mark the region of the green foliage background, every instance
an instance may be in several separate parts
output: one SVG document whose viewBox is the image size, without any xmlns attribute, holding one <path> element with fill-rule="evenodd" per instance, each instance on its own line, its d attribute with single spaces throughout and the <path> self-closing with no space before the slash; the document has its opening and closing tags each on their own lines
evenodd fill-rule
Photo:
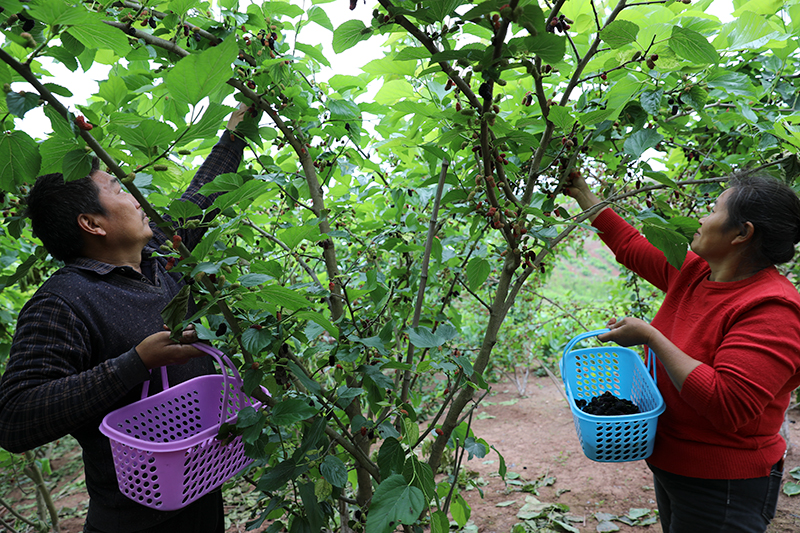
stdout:
<svg viewBox="0 0 800 533">
<path fill-rule="evenodd" d="M 524 0 L 471 3 L 455 0 L 354 2 L 353 18 L 335 27 L 328 14 L 344 6 L 321 0 L 305 3 L 178 0 L 157 2 L 71 3 L 62 0 L 0 1 L 4 43 L 0 51 L 0 80 L 4 85 L 0 170 L 4 222 L 0 236 L 2 359 L 7 353 L 16 313 L 35 287 L 58 265 L 43 250 L 21 217 L 26 191 L 38 173 L 61 171 L 70 179 L 86 175 L 93 153 L 125 183 L 155 221 L 162 212 L 190 228 L 203 214 L 175 200 L 199 159 L 207 154 L 235 100 L 252 106 L 243 130 L 251 146 L 241 172 L 220 177 L 206 190 L 227 192 L 214 203 L 221 211 L 199 248 L 179 262 L 176 271 L 199 281 L 191 289 L 203 312 L 194 318 L 203 337 L 238 358 L 248 393 L 265 385 L 273 395 L 268 409 L 242 412 L 235 429 L 256 461 L 249 474 L 265 498 L 253 512 L 254 522 L 275 521 L 269 530 L 311 531 L 346 522 L 369 533 L 428 524 L 432 532 L 447 531 L 450 516 L 462 526 L 470 511 L 450 481 L 433 482 L 446 449 L 482 456 L 492 445 L 469 430 L 468 415 L 493 369 L 556 359 L 566 340 L 605 317 L 630 313 L 647 318 L 658 298 L 631 280 L 605 300 L 575 290 L 542 299 L 541 287 L 560 260 L 580 261 L 585 216 L 559 194 L 570 172 L 582 172 L 617 210 L 636 224 L 678 266 L 697 223 L 730 171 L 757 168 L 794 184 L 798 173 L 798 1 L 734 0 L 734 19 L 724 23 L 708 10 L 713 3 L 556 1 L 552 6 Z M 81 74 L 97 64 L 110 66 L 110 74 L 88 102 L 67 110 L 59 101 L 71 92 L 57 83 L 40 83 L 53 61 Z M 310 33 L 329 32 L 335 54 L 366 40 L 384 56 L 322 80 L 321 69 L 332 64 L 329 51 L 307 39 Z M 15 119 L 42 105 L 51 129 L 43 139 L 15 127 Z M 173 327 L 181 326 L 181 309 L 171 309 Z M 89 131 L 78 127 L 79 114 L 94 126 Z"/>
</svg>

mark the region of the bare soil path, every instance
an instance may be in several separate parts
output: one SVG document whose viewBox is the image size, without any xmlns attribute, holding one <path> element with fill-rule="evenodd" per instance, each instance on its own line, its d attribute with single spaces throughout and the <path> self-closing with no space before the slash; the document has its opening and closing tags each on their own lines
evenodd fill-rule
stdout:
<svg viewBox="0 0 800 533">
<path fill-rule="evenodd" d="M 596 532 L 600 523 L 594 516 L 599 513 L 623 517 L 629 514 L 631 509 L 657 509 L 651 473 L 643 461 L 623 463 L 600 463 L 589 460 L 582 453 L 569 408 L 553 382 L 547 377 L 529 380 L 525 397 L 521 397 L 511 383 L 494 385 L 496 393 L 487 398 L 489 404 L 480 409 L 472 424 L 476 436 L 486 439 L 503 455 L 509 471 L 519 474 L 528 483 L 544 477 L 555 477 L 555 484 L 538 488 L 540 502 L 567 504 L 570 514 L 583 520 L 569 524 L 583 532 Z M 466 468 L 473 470 L 489 485 L 483 487 L 484 499 L 476 490 L 464 493 L 472 509 L 472 519 L 480 533 L 508 533 L 519 520 L 516 515 L 525 502 L 527 493 L 508 491 L 521 488 L 517 486 L 505 487 L 500 478 L 491 474 L 497 471 L 498 457 L 493 450 L 486 458 L 465 462 Z M 791 497 L 781 494 L 777 513 L 768 533 L 800 532 L 800 496 Z M 787 457 L 784 482 L 792 480 L 789 471 L 800 464 L 800 424 L 792 423 L 790 432 L 795 448 Z M 613 524 L 623 532 L 661 531 L 660 525 L 630 526 L 614 519 Z M 792 422 L 800 421 L 800 413 L 796 409 L 790 413 Z"/>
</svg>

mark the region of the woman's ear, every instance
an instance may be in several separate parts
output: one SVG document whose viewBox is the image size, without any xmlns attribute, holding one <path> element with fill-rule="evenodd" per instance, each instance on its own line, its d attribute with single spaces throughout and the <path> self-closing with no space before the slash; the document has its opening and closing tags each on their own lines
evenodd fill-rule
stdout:
<svg viewBox="0 0 800 533">
<path fill-rule="evenodd" d="M 733 240 L 732 243 L 735 244 L 745 243 L 753 239 L 754 233 L 754 225 L 748 221 L 743 224 L 739 233 Z"/>
</svg>

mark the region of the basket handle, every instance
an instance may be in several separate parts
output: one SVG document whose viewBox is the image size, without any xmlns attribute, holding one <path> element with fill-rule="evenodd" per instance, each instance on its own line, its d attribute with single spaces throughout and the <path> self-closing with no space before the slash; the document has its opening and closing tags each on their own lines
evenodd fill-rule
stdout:
<svg viewBox="0 0 800 533">
<path fill-rule="evenodd" d="M 227 420 L 227 416 L 229 393 L 232 387 L 241 387 L 243 383 L 242 379 L 235 366 L 228 357 L 219 350 L 209 345 L 202 343 L 194 343 L 193 346 L 206 353 L 216 360 L 222 370 L 223 382 L 223 396 L 222 409 L 220 415 L 220 425 Z M 231 370 L 232 376 L 228 376 L 228 370 Z"/>
<path fill-rule="evenodd" d="M 160 369 L 161 376 L 162 390 L 165 390 L 169 388 L 168 378 L 167 373 L 167 366 L 161 366 Z M 149 379 L 143 383 L 143 387 L 141 397 L 141 399 L 145 399 L 148 396 L 150 380 Z M 152 369 L 150 372 L 152 377 Z"/>
<path fill-rule="evenodd" d="M 563 356 L 566 356 L 573 348 L 577 343 L 588 338 L 596 336 L 611 331 L 607 328 L 600 329 L 586 332 L 580 334 L 576 336 L 568 342 L 564 349 Z M 564 357 L 562 357 L 559 364 L 562 377 L 564 375 L 564 371 L 563 367 L 564 361 Z"/>
<path fill-rule="evenodd" d="M 577 343 L 588 338 L 596 336 L 610 331 L 609 327 L 583 333 L 581 333 L 569 341 L 564 350 L 563 355 L 566 356 L 573 348 Z M 657 385 L 656 369 L 654 361 L 655 355 L 645 344 L 644 349 L 646 364 L 646 368 Z M 564 370 L 563 368 L 564 360 L 563 356 L 560 361 L 560 367 L 561 375 L 564 376 Z"/>
<path fill-rule="evenodd" d="M 235 366 L 230 359 L 219 350 L 209 345 L 202 343 L 193 343 L 192 346 L 204 352 L 212 357 L 220 367 L 222 371 L 223 381 L 223 398 L 220 424 L 227 419 L 225 413 L 227 411 L 229 392 L 231 386 L 237 387 L 242 385 L 243 381 Z M 162 390 L 167 390 L 169 386 L 167 374 L 167 366 L 163 366 L 159 368 L 161 373 Z M 149 380 L 144 382 L 141 399 L 146 398 L 149 390 Z M 232 376 L 227 375 L 229 370 L 232 371 Z"/>
</svg>

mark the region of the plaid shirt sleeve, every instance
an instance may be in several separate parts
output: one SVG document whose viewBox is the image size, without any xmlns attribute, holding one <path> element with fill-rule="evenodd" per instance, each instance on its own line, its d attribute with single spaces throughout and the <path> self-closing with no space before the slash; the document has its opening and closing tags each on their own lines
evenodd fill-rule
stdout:
<svg viewBox="0 0 800 533">
<path fill-rule="evenodd" d="M 92 368 L 90 362 L 91 347 L 87 344 L 88 332 L 67 303 L 54 295 L 40 292 L 31 299 L 20 314 L 16 333 L 6 371 L 0 383 L 0 446 L 12 452 L 21 452 L 57 439 L 95 419 L 102 413 L 106 412 L 137 383 L 146 379 L 148 373 L 134 349 Z"/>
<path fill-rule="evenodd" d="M 0 446 L 12 452 L 21 452 L 52 441 L 72 432 L 106 413 L 128 392 L 150 375 L 133 347 L 126 352 L 94 366 L 91 361 L 90 331 L 66 301 L 45 291 L 38 291 L 21 311 L 6 370 L 0 381 Z M 236 171 L 242 158 L 244 142 L 226 131 L 198 171 L 181 200 L 194 202 L 203 209 L 210 207 L 217 195 L 206 197 L 197 191 L 220 174 Z M 194 247 L 202 237 L 204 229 L 180 230 L 187 246 Z M 167 236 L 161 229 L 154 227 L 154 240 L 165 243 Z"/>
<path fill-rule="evenodd" d="M 205 210 L 212 206 L 213 202 L 221 193 L 205 196 L 199 193 L 202 186 L 210 182 L 219 175 L 236 172 L 242 159 L 245 142 L 238 136 L 227 130 L 222 135 L 210 154 L 198 170 L 180 200 L 191 202 Z M 191 250 L 199 243 L 206 230 L 205 226 L 195 229 L 179 228 L 177 234 L 181 236 L 185 245 Z M 152 224 L 154 234 L 152 243 L 155 249 L 168 240 L 166 233 L 161 229 Z M 212 219 L 216 215 L 216 211 L 206 213 L 203 219 L 207 221 Z M 172 222 L 168 217 L 164 217 L 167 221 Z"/>
</svg>

